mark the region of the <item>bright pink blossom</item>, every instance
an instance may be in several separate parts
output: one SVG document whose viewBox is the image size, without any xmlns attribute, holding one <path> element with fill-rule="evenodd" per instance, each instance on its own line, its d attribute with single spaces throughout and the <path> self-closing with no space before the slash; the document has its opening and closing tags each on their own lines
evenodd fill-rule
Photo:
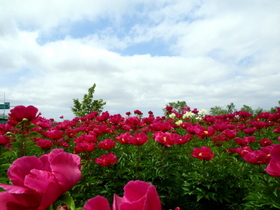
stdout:
<svg viewBox="0 0 280 210">
<path fill-rule="evenodd" d="M 43 210 L 47 208 L 57 200 L 59 196 L 60 196 L 76 184 L 81 179 L 81 171 L 80 158 L 79 156 L 64 152 L 63 149 L 54 149 L 51 153 L 43 155 L 39 158 L 32 156 L 28 156 L 22 157 L 13 162 L 7 173 L 13 185 L 0 184 L 0 186 L 7 192 L 0 192 L 0 210 L 14 210 L 18 209 L 23 210 Z"/>
<path fill-rule="evenodd" d="M 160 199 L 155 187 L 147 182 L 137 180 L 135 181 L 131 181 L 126 184 L 124 188 L 124 196 L 120 197 L 115 194 L 114 197 L 112 210 L 116 210 L 162 210 Z M 84 210 L 110 210 L 110 206 L 107 199 L 101 196 L 97 196 L 89 200 L 88 200 L 84 206 Z"/>
</svg>

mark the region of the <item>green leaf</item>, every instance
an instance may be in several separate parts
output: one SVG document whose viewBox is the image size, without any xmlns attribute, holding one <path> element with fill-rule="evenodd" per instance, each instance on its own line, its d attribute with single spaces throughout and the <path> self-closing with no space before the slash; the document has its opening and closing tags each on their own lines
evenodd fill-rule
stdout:
<svg viewBox="0 0 280 210">
<path fill-rule="evenodd" d="M 69 192 L 64 193 L 62 196 L 59 197 L 57 201 L 58 201 L 65 204 L 70 210 L 76 210 L 74 201 Z"/>
</svg>

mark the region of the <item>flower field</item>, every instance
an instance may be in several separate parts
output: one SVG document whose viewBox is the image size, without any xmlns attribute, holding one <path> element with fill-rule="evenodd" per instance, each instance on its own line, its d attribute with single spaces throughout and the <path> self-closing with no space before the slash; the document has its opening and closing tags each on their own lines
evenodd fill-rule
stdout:
<svg viewBox="0 0 280 210">
<path fill-rule="evenodd" d="M 247 209 L 280 209 L 280 143 L 280 108 L 277 108 L 275 113 L 263 112 L 254 117 L 249 112 L 239 111 L 224 115 L 212 116 L 207 114 L 205 110 L 200 111 L 186 107 L 182 113 L 178 113 L 171 107 L 166 107 L 166 116 L 154 116 L 150 110 L 148 117 L 144 117 L 141 111 L 135 110 L 133 114 L 127 112 L 125 116 L 119 114 L 111 115 L 107 112 L 98 113 L 94 111 L 90 114 L 61 122 L 56 122 L 52 119 L 47 119 L 38 114 L 39 110 L 33 106 L 18 106 L 11 110 L 7 124 L 0 124 L 0 188 L 0 209 L 50 209 L 63 209 L 108 210 L 143 209 L 147 210 L 222 209 L 242 210 Z"/>
</svg>

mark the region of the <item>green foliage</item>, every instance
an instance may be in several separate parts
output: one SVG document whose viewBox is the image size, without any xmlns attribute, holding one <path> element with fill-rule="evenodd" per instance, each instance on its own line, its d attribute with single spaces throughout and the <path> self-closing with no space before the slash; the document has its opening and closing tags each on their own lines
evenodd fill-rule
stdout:
<svg viewBox="0 0 280 210">
<path fill-rule="evenodd" d="M 224 115 L 229 113 L 228 112 L 227 110 L 222 108 L 223 107 L 217 106 L 211 108 L 210 109 L 209 113 L 214 116 L 220 115 Z"/>
<path fill-rule="evenodd" d="M 106 105 L 106 101 L 105 103 L 102 99 L 97 100 L 93 100 L 93 95 L 95 91 L 96 84 L 92 84 L 94 85 L 88 89 L 88 94 L 84 94 L 83 101 L 81 102 L 77 99 L 73 99 L 74 105 L 71 109 L 75 116 L 80 117 L 84 116 L 91 113 L 93 111 L 102 112 L 104 104 L 105 105 Z"/>
<path fill-rule="evenodd" d="M 241 111 L 245 111 L 249 113 L 254 114 L 254 110 L 249 106 L 245 105 L 243 105 L 240 110 Z"/>
<path fill-rule="evenodd" d="M 167 104 L 165 105 L 168 106 L 172 106 L 174 111 L 175 109 L 178 113 L 182 113 L 182 109 L 183 107 L 187 107 L 188 106 L 186 102 L 184 101 L 178 101 L 176 102 L 170 102 Z M 163 110 L 165 116 L 166 111 L 165 107 Z"/>
<path fill-rule="evenodd" d="M 264 170 L 267 164 L 259 165 L 254 165 L 247 162 L 236 153 L 229 153 L 227 149 L 239 147 L 233 138 L 217 144 L 213 140 L 212 136 L 199 138 L 196 134 L 192 134 L 192 139 L 184 144 L 175 144 L 167 146 L 154 140 L 153 136 L 156 130 L 146 129 L 150 127 L 144 123 L 135 124 L 128 130 L 124 130 L 122 126 L 128 118 L 121 122 L 111 121 L 114 116 L 106 121 L 95 121 L 91 119 L 78 120 L 73 123 L 66 121 L 56 127 L 64 132 L 63 140 L 67 141 L 68 147 L 56 144 L 59 140 L 52 140 L 54 148 L 62 148 L 68 152 L 73 153 L 76 145 L 75 140 L 83 134 L 92 134 L 96 135 L 95 149 L 91 152 L 84 151 L 78 154 L 82 160 L 82 179 L 70 191 L 73 200 L 67 195 L 61 196 L 58 205 L 65 203 L 73 209 L 77 206 L 82 207 L 86 201 L 98 195 L 106 197 L 112 203 L 114 193 L 123 197 L 123 188 L 130 180 L 140 180 L 148 182 L 155 186 L 163 204 L 163 209 L 173 209 L 179 205 L 181 210 L 188 209 L 209 210 L 213 209 L 242 210 L 280 209 L 280 184 L 279 180 L 267 174 Z M 36 125 L 21 121 L 8 135 L 12 140 L 12 150 L 7 150 L 1 144 L 0 169 L 0 183 L 10 184 L 6 174 L 8 168 L 15 159 L 24 155 L 32 155 L 39 156 L 50 151 L 44 151 L 35 144 L 34 137 L 40 137 L 40 133 L 48 130 L 35 132 Z M 272 131 L 280 124 L 279 118 L 274 124 L 257 130 L 251 135 L 256 138 L 256 142 L 251 142 L 249 146 L 254 150 L 260 150 L 259 139 L 270 138 L 277 145 L 279 134 Z M 133 134 L 139 132 L 145 132 L 149 138 L 148 142 L 140 146 L 129 144 L 123 144 L 116 140 L 116 136 L 127 132 Z M 248 135 L 238 129 L 241 123 L 250 127 L 255 117 L 241 118 L 235 117 L 227 119 L 227 123 L 237 129 L 237 137 L 243 138 Z M 215 155 L 210 161 L 197 159 L 191 156 L 194 147 L 208 146 Z M 106 153 L 113 153 L 118 157 L 118 163 L 103 167 L 95 163 L 95 159 Z M 181 120 L 186 126 L 199 125 L 206 128 L 212 126 L 212 122 L 205 119 L 194 121 L 186 118 Z M 114 139 L 116 143 L 115 148 L 108 150 L 104 150 L 98 147 L 98 143 L 106 139 Z M 189 134 L 185 127 L 181 127 L 176 125 L 166 132 L 176 133 L 182 136 Z M 218 107 L 213 111 L 225 111 L 225 114 L 234 111 L 236 107 L 232 103 L 225 109 Z M 182 107 L 187 106 L 185 102 L 178 102 L 177 110 L 180 111 Z M 94 132 L 103 126 L 107 127 L 109 132 Z M 169 118 L 164 121 L 175 124 L 180 118 L 174 119 Z M 223 135 L 221 130 L 215 130 L 215 136 Z M 75 131 L 75 135 L 70 137 L 68 131 Z M 251 110 L 249 106 L 243 105 L 244 110 Z M 267 122 L 267 119 L 257 119 L 258 122 Z M 139 122 L 145 119 L 140 117 Z"/>
<path fill-rule="evenodd" d="M 234 103 L 230 103 L 230 104 L 225 107 L 227 107 L 227 111 L 228 113 L 232 113 L 238 110 L 235 109 L 235 107 Z"/>
</svg>

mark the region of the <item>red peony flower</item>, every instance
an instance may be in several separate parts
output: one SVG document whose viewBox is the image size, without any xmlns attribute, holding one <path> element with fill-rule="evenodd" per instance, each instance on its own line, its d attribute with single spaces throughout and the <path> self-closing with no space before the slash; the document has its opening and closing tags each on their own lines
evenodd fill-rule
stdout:
<svg viewBox="0 0 280 210">
<path fill-rule="evenodd" d="M 122 144 L 128 144 L 130 141 L 132 137 L 130 134 L 131 133 L 124 133 L 116 137 L 116 140 Z"/>
<path fill-rule="evenodd" d="M 280 177 L 280 145 L 278 144 L 279 145 L 274 145 L 270 151 L 270 155 L 271 159 L 266 169 L 263 169 L 269 174 L 274 177 Z"/>
<path fill-rule="evenodd" d="M 243 131 L 245 134 L 252 135 L 256 130 L 256 128 L 252 127 L 254 128 L 249 128 L 243 129 Z"/>
<path fill-rule="evenodd" d="M 87 152 L 92 152 L 96 147 L 95 143 L 87 142 L 80 142 L 82 143 L 78 143 L 74 148 L 75 155 L 76 154 L 78 154 L 86 151 Z"/>
<path fill-rule="evenodd" d="M 256 150 L 251 152 L 250 152 L 246 154 L 246 155 L 242 158 L 246 161 L 252 164 L 258 165 L 268 163 L 270 159 L 271 158 L 267 158 L 268 154 L 262 151 Z"/>
<path fill-rule="evenodd" d="M 109 150 L 114 148 L 115 147 L 115 143 L 117 143 L 112 139 L 106 139 L 98 143 L 98 147 L 105 150 Z"/>
<path fill-rule="evenodd" d="M 159 131 L 157 133 L 156 131 L 153 135 L 154 140 L 161 143 L 162 144 L 168 147 L 169 147 L 175 144 L 176 143 L 174 137 L 173 139 L 173 135 L 171 133 Z"/>
<path fill-rule="evenodd" d="M 261 146 L 267 146 L 272 144 L 273 142 L 269 139 L 264 138 L 259 141 L 259 142 Z"/>
<path fill-rule="evenodd" d="M 147 142 L 148 142 L 148 136 L 144 133 L 134 133 L 134 136 L 130 139 L 129 143 L 135 145 L 140 146 Z"/>
<path fill-rule="evenodd" d="M 29 120 L 27 121 L 32 121 L 38 117 L 39 116 L 37 108 L 31 105 L 26 107 L 21 105 L 16 107 L 10 111 L 8 120 L 9 124 L 15 125 L 20 122 L 24 119 Z"/>
<path fill-rule="evenodd" d="M 191 152 L 191 156 L 192 156 L 199 159 L 203 160 L 207 160 L 207 161 L 211 160 L 214 156 L 213 152 L 212 154 L 211 152 L 211 148 L 203 146 L 200 148 L 194 148 L 192 154 Z"/>
<path fill-rule="evenodd" d="M 222 134 L 224 135 L 229 139 L 234 139 L 232 138 L 236 137 L 237 132 L 238 131 L 234 130 L 227 129 L 223 131 Z"/>
<path fill-rule="evenodd" d="M 51 149 L 51 148 L 53 144 L 51 140 L 43 139 L 39 139 L 36 144 L 37 145 L 42 148 L 45 149 Z"/>
<path fill-rule="evenodd" d="M 139 115 L 143 115 L 143 113 L 139 110 L 134 110 L 134 114 Z"/>
<path fill-rule="evenodd" d="M 101 158 L 96 158 L 95 161 L 98 165 L 103 166 L 108 166 L 118 162 L 118 160 L 115 154 L 109 153 L 107 154 L 105 154 L 100 157 Z"/>
</svg>

